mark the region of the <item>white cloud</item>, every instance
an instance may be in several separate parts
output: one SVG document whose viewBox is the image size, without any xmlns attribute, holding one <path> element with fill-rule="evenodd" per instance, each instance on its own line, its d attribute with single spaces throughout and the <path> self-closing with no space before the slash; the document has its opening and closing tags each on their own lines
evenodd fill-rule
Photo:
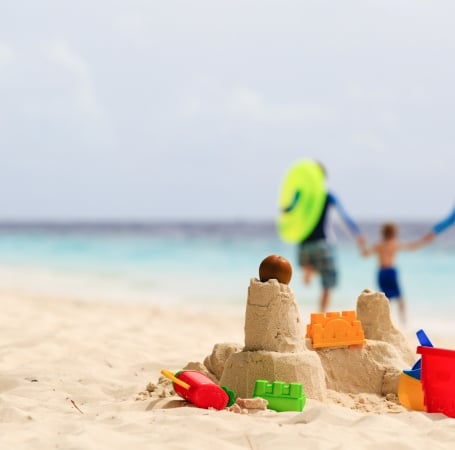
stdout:
<svg viewBox="0 0 455 450">
<path fill-rule="evenodd" d="M 334 115 L 334 110 L 325 107 L 321 105 L 303 104 L 275 104 L 267 99 L 259 93 L 247 88 L 240 88 L 232 91 L 226 100 L 226 107 L 228 112 L 246 119 L 273 124 L 296 124 L 316 121 L 321 122 L 329 121 Z"/>
<path fill-rule="evenodd" d="M 233 112 L 252 117 L 260 118 L 265 116 L 270 109 L 267 105 L 264 97 L 255 91 L 245 88 L 240 88 L 233 91 L 227 99 L 227 108 Z"/>
<path fill-rule="evenodd" d="M 321 105 L 305 104 L 274 103 L 266 98 L 266 96 L 254 90 L 242 87 L 227 91 L 223 91 L 218 88 L 212 88 L 205 86 L 203 92 L 193 92 L 184 96 L 179 109 L 185 116 L 194 117 L 205 115 L 221 115 L 226 116 L 232 120 L 240 120 L 244 122 L 253 122 L 274 125 L 297 125 L 312 122 L 326 122 L 332 120 L 335 115 L 335 109 Z"/>
<path fill-rule="evenodd" d="M 52 62 L 64 68 L 68 73 L 74 77 L 75 85 L 76 104 L 83 112 L 95 118 L 102 116 L 103 109 L 96 99 L 95 89 L 89 66 L 86 61 L 71 48 L 66 41 L 61 40 L 52 42 L 45 50 L 47 56 Z"/>
</svg>

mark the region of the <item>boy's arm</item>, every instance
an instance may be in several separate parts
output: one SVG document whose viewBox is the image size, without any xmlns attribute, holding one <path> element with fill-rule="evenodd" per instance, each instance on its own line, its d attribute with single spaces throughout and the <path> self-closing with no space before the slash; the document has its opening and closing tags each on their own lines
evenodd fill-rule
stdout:
<svg viewBox="0 0 455 450">
<path fill-rule="evenodd" d="M 421 238 L 417 240 L 409 242 L 400 242 L 397 247 L 398 250 L 414 250 L 419 248 L 429 243 L 432 239 L 432 238 L 427 235 L 426 235 Z"/>
<path fill-rule="evenodd" d="M 367 247 L 364 245 L 361 246 L 361 251 L 363 256 L 370 256 L 371 254 L 378 253 L 379 249 L 379 244 L 376 244 L 370 247 Z"/>
</svg>

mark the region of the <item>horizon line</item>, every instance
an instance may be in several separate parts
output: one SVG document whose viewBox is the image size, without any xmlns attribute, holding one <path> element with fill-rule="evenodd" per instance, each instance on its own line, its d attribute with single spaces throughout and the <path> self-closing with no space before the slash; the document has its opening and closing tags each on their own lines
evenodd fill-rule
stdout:
<svg viewBox="0 0 455 450">
<path fill-rule="evenodd" d="M 213 217 L 211 218 L 102 218 L 36 218 L 14 218 L 0 218 L 0 226 L 23 225 L 118 225 L 139 225 L 192 224 L 267 224 L 276 222 L 276 218 L 236 218 L 232 217 L 220 218 Z M 411 217 L 406 218 L 403 217 L 394 219 L 392 222 L 403 223 L 430 223 L 437 219 L 433 218 Z M 368 217 L 370 218 L 359 218 L 355 222 L 364 223 L 390 222 L 390 218 Z"/>
</svg>

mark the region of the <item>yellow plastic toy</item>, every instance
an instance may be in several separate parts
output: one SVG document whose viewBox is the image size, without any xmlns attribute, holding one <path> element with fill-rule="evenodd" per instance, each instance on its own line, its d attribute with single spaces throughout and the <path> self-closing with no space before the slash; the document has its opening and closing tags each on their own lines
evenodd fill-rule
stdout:
<svg viewBox="0 0 455 450">
<path fill-rule="evenodd" d="M 407 373 L 402 372 L 400 376 L 398 388 L 398 397 L 401 404 L 407 408 L 412 410 L 421 411 L 425 411 L 424 401 L 421 380 L 406 374 Z"/>
<path fill-rule="evenodd" d="M 421 373 L 422 359 L 418 359 L 411 369 L 405 369 L 400 376 L 398 388 L 398 397 L 401 404 L 409 409 L 420 411 L 426 411 L 424 392 L 421 379 Z M 416 332 L 416 334 L 421 346 L 430 347 L 434 346 L 422 328 Z"/>
<path fill-rule="evenodd" d="M 312 344 L 313 348 L 341 346 L 361 345 L 365 344 L 365 339 L 363 329 L 361 323 L 356 317 L 356 311 L 342 311 L 341 314 L 339 312 L 315 313 L 311 314 L 311 322 L 307 327 L 307 332 L 306 337 L 312 339 Z"/>
</svg>

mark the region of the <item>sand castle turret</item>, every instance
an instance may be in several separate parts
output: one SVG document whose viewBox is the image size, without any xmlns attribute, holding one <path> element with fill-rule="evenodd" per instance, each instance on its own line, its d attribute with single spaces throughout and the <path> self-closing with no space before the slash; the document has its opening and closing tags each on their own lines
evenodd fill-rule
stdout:
<svg viewBox="0 0 455 450">
<path fill-rule="evenodd" d="M 225 363 L 220 383 L 230 387 L 241 397 L 252 397 L 255 381 L 259 379 L 273 381 L 279 380 L 288 383 L 296 382 L 303 384 L 307 397 L 323 400 L 326 391 L 325 376 L 321 362 L 317 354 L 306 348 L 304 332 L 294 295 L 290 287 L 286 283 L 281 283 L 276 279 L 268 279 L 265 283 L 253 277 L 250 281 L 247 301 L 245 319 L 245 346 L 241 352 L 232 353 Z"/>
<path fill-rule="evenodd" d="M 296 353 L 304 350 L 304 334 L 293 292 L 287 284 L 280 283 L 275 279 L 271 279 L 264 283 L 256 279 L 251 279 L 248 294 L 245 318 L 245 344 L 244 351 L 255 351 L 260 350 L 285 353 L 289 352 Z"/>
<path fill-rule="evenodd" d="M 362 324 L 366 342 L 361 346 L 344 346 L 319 349 L 318 353 L 326 374 L 327 388 L 341 392 L 354 393 L 372 393 L 380 395 L 397 394 L 400 375 L 403 369 L 411 366 L 416 358 L 415 352 L 411 350 L 405 336 L 392 322 L 390 303 L 383 293 L 376 292 L 366 289 L 360 295 L 357 300 L 357 318 Z"/>
<path fill-rule="evenodd" d="M 390 309 L 390 303 L 386 296 L 382 293 L 365 289 L 358 298 L 357 303 L 357 318 L 361 321 L 365 333 L 365 337 L 371 340 L 380 341 L 388 343 L 394 347 L 409 365 L 416 357 L 415 351 L 410 349 L 409 345 L 403 333 L 393 324 Z"/>
</svg>

